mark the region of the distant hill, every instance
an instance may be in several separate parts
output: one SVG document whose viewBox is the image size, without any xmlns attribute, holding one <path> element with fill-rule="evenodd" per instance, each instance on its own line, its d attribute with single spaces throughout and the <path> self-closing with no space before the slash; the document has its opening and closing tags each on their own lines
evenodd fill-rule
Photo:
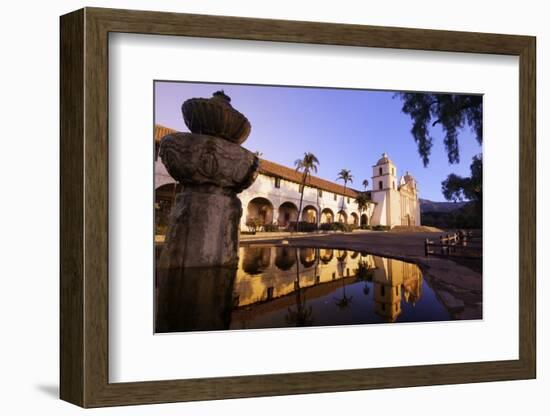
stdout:
<svg viewBox="0 0 550 416">
<path fill-rule="evenodd" d="M 482 217 L 480 207 L 476 203 L 471 201 L 459 202 L 436 202 L 424 199 L 420 199 L 421 217 L 421 225 L 435 227 L 442 229 L 455 229 L 459 228 L 478 229 L 482 227 Z"/>
<path fill-rule="evenodd" d="M 434 212 L 441 212 L 439 213 L 447 212 L 451 212 L 457 210 L 461 208 L 467 204 L 467 202 L 437 202 L 425 199 L 419 198 L 420 204 L 421 213 Z"/>
</svg>

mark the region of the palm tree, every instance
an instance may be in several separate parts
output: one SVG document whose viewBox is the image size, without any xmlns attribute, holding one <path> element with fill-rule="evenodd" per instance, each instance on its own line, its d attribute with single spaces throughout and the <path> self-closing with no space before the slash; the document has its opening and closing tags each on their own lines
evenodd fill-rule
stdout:
<svg viewBox="0 0 550 416">
<path fill-rule="evenodd" d="M 343 180 L 344 182 L 344 194 L 342 198 L 342 208 L 339 214 L 339 219 L 341 223 L 342 212 L 344 211 L 345 197 L 347 185 L 348 182 L 352 183 L 353 181 L 353 176 L 351 175 L 351 171 L 347 169 L 343 169 L 339 172 L 338 176 L 336 180 Z"/>
<path fill-rule="evenodd" d="M 355 203 L 356 203 L 360 212 L 360 216 L 366 210 L 368 206 L 369 200 L 368 196 L 366 192 L 362 192 L 358 193 L 355 199 Z"/>
<path fill-rule="evenodd" d="M 305 184 L 307 180 L 307 176 L 310 175 L 310 171 L 317 172 L 317 168 L 320 163 L 314 154 L 309 152 L 305 152 L 303 158 L 295 160 L 296 171 L 302 171 L 301 190 L 301 194 L 298 213 L 297 224 L 296 230 L 299 231 L 299 225 L 302 208 L 303 200 L 303 196 L 305 188 Z"/>
<path fill-rule="evenodd" d="M 365 190 L 366 190 L 369 184 L 369 181 L 366 179 L 364 179 L 362 183 L 363 186 Z"/>
</svg>

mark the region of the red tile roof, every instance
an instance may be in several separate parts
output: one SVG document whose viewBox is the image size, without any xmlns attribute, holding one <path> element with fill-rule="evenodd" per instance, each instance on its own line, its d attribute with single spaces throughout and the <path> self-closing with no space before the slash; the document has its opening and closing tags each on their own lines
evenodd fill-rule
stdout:
<svg viewBox="0 0 550 416">
<path fill-rule="evenodd" d="M 295 183 L 300 184 L 302 179 L 302 172 L 299 172 L 294 169 L 264 159 L 260 159 L 260 165 L 259 169 L 260 173 L 269 176 L 278 177 Z M 309 174 L 305 185 L 341 195 L 344 195 L 344 186 Z M 161 138 L 168 134 L 176 132 L 177 131 L 161 125 L 155 124 L 154 136 L 155 142 L 159 142 Z M 353 189 L 346 188 L 345 195 L 350 197 L 355 198 L 359 192 Z"/>
<path fill-rule="evenodd" d="M 265 175 L 277 177 L 300 184 L 302 180 L 302 172 L 299 172 L 294 169 L 264 159 L 260 159 L 260 173 Z M 309 174 L 305 185 L 341 195 L 344 195 L 344 186 Z M 345 195 L 351 197 L 355 198 L 359 192 L 348 187 L 345 190 Z"/>
<path fill-rule="evenodd" d="M 163 126 L 159 124 L 155 124 L 154 135 L 155 142 L 159 142 L 165 135 L 171 134 L 177 132 L 176 130 Z"/>
</svg>

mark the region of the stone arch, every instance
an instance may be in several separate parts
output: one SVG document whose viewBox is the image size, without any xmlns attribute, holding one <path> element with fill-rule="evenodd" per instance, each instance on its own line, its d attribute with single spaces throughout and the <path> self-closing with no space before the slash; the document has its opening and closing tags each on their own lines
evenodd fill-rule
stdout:
<svg viewBox="0 0 550 416">
<path fill-rule="evenodd" d="M 281 247 L 276 247 L 275 266 L 282 271 L 288 271 L 294 266 L 296 258 L 296 254 L 295 252 L 296 248 L 292 249 L 290 247 Z"/>
<path fill-rule="evenodd" d="M 360 225 L 368 225 L 368 216 L 366 214 L 362 214 L 360 218 Z"/>
<path fill-rule="evenodd" d="M 306 268 L 312 267 L 315 263 L 317 256 L 317 250 L 313 248 L 301 248 L 300 247 L 299 252 L 300 263 Z"/>
<path fill-rule="evenodd" d="M 328 264 L 333 258 L 334 254 L 334 250 L 333 249 L 329 249 L 324 248 L 320 249 L 320 259 L 324 264 Z"/>
<path fill-rule="evenodd" d="M 329 208 L 326 208 L 321 211 L 321 223 L 333 223 L 334 221 L 334 215 L 333 211 Z"/>
<path fill-rule="evenodd" d="M 350 224 L 357 225 L 355 226 L 359 225 L 359 219 L 358 215 L 354 212 L 351 212 L 349 220 L 350 220 Z"/>
<path fill-rule="evenodd" d="M 347 213 L 343 210 L 340 210 L 338 213 L 338 221 L 343 223 L 347 223 L 348 217 Z"/>
<path fill-rule="evenodd" d="M 256 197 L 249 202 L 247 206 L 247 224 L 257 219 L 260 226 L 273 223 L 273 205 L 267 198 L 261 197 Z"/>
<path fill-rule="evenodd" d="M 310 205 L 305 206 L 302 211 L 301 221 L 304 221 L 310 223 L 316 224 L 317 222 L 317 210 L 314 206 Z"/>
<path fill-rule="evenodd" d="M 255 275 L 260 274 L 266 269 L 270 266 L 271 256 L 271 247 L 254 247 L 250 246 L 244 248 L 243 265 L 243 271 L 251 275 Z"/>
<path fill-rule="evenodd" d="M 278 209 L 278 217 L 277 221 L 279 226 L 286 227 L 297 220 L 298 214 L 298 210 L 297 206 L 293 203 L 288 201 L 281 204 Z"/>
</svg>

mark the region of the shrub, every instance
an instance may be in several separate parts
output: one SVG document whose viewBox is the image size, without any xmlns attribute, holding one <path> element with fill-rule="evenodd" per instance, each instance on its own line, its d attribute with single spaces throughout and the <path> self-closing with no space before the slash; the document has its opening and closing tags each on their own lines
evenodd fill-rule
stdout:
<svg viewBox="0 0 550 416">
<path fill-rule="evenodd" d="M 378 231 L 386 231 L 390 229 L 390 226 L 380 225 L 376 225 L 372 227 L 373 230 Z"/>
<path fill-rule="evenodd" d="M 366 230 L 372 230 L 372 227 L 373 226 L 364 224 L 360 226 L 361 229 Z"/>
<path fill-rule="evenodd" d="M 304 221 L 301 221 L 297 223 L 297 229 L 296 227 L 296 223 L 293 223 L 293 229 L 300 232 L 312 232 L 317 230 L 318 229 L 317 224 Z"/>
<path fill-rule="evenodd" d="M 278 227 L 279 228 L 277 224 L 266 224 L 263 226 L 263 230 L 266 232 L 274 232 L 278 231 Z"/>
<path fill-rule="evenodd" d="M 335 222 L 331 223 L 324 223 L 320 225 L 320 229 L 326 231 L 337 231 L 350 232 L 357 228 L 357 226 L 352 224 L 348 224 L 341 222 Z"/>
<path fill-rule="evenodd" d="M 256 232 L 261 225 L 262 225 L 262 221 L 258 218 L 252 217 L 253 218 L 248 218 L 246 221 L 246 225 L 251 232 Z"/>
</svg>

